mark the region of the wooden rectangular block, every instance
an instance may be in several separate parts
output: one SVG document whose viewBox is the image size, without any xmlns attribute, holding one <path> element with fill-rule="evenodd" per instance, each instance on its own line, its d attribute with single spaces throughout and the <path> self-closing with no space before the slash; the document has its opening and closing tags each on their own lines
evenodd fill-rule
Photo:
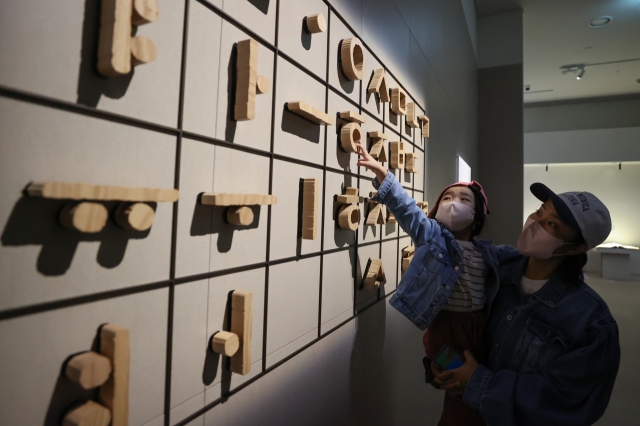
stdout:
<svg viewBox="0 0 640 426">
<path fill-rule="evenodd" d="M 340 112 L 340 118 L 344 119 L 348 121 L 355 122 L 361 124 L 365 123 L 365 117 L 356 113 L 353 111 L 346 111 L 344 112 Z"/>
<path fill-rule="evenodd" d="M 396 169 L 403 169 L 405 162 L 405 143 L 400 141 L 400 142 L 389 142 L 390 154 L 391 158 L 390 159 L 390 167 Z"/>
<path fill-rule="evenodd" d="M 131 71 L 131 43 L 133 0 L 102 0 L 101 5 L 101 20 L 99 36 L 97 69 L 104 77 L 114 77 L 127 74 Z"/>
<path fill-rule="evenodd" d="M 302 223 L 302 238 L 314 240 L 317 238 L 318 206 L 319 187 L 317 178 L 310 178 L 308 179 L 304 179 L 303 184 L 303 200 Z"/>
<path fill-rule="evenodd" d="M 203 193 L 200 198 L 200 203 L 204 205 L 221 206 L 270 205 L 277 203 L 277 196 L 273 195 L 251 194 L 209 193 Z"/>
<path fill-rule="evenodd" d="M 255 116 L 255 102 L 257 79 L 258 53 L 259 46 L 258 42 L 252 39 L 237 42 L 236 82 L 236 88 L 234 114 L 234 119 L 238 121 L 254 120 Z"/>
<path fill-rule="evenodd" d="M 426 115 L 422 115 L 417 118 L 420 120 L 422 127 L 422 137 L 429 137 L 429 119 Z"/>
<path fill-rule="evenodd" d="M 416 173 L 418 170 L 417 166 L 416 168 L 416 163 L 418 158 L 418 154 L 414 153 L 406 153 L 405 156 L 406 164 L 405 168 L 407 172 L 412 173 Z"/>
<path fill-rule="evenodd" d="M 405 91 L 402 88 L 399 87 L 391 89 L 391 110 L 397 115 L 405 115 L 407 112 L 406 108 L 407 102 L 407 96 Z"/>
<path fill-rule="evenodd" d="M 231 357 L 230 364 L 231 371 L 240 374 L 245 375 L 250 372 L 251 362 L 252 307 L 252 293 L 243 291 L 235 290 L 232 295 L 231 332 L 237 335 L 240 341 L 240 347 L 236 353 Z"/>
<path fill-rule="evenodd" d="M 326 125 L 334 125 L 334 118 L 327 114 L 317 109 L 303 101 L 295 101 L 293 102 L 287 102 L 287 108 L 288 110 L 301 116 L 317 124 Z"/>
<path fill-rule="evenodd" d="M 406 121 L 408 126 L 414 128 L 418 128 L 419 126 L 418 119 L 417 121 L 416 114 L 416 106 L 414 102 L 410 102 L 408 103 L 407 104 L 407 114 Z"/>
<path fill-rule="evenodd" d="M 111 410 L 112 426 L 127 426 L 128 422 L 129 408 L 128 404 L 129 398 L 130 341 L 129 330 L 123 327 L 113 324 L 106 324 L 101 328 L 100 337 L 100 352 L 111 361 L 112 369 L 112 373 L 107 382 L 100 387 L 99 396 L 102 403 Z"/>
<path fill-rule="evenodd" d="M 179 196 L 179 191 L 175 189 L 141 188 L 95 185 L 80 183 L 37 182 L 29 185 L 26 190 L 28 195 L 52 199 L 89 200 L 114 201 L 149 202 L 174 202 L 178 200 Z"/>
</svg>

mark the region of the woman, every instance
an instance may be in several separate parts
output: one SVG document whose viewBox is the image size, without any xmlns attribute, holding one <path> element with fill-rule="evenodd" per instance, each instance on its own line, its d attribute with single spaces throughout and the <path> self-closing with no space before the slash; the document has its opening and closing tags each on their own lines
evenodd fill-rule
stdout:
<svg viewBox="0 0 640 426">
<path fill-rule="evenodd" d="M 444 372 L 432 366 L 435 381 L 451 396 L 461 398 L 466 405 L 481 415 L 487 425 L 591 425 L 600 418 L 608 405 L 620 362 L 620 351 L 617 325 L 606 304 L 596 292 L 583 282 L 582 268 L 586 262 L 586 251 L 603 242 L 611 231 L 611 220 L 608 210 L 598 198 L 588 192 L 572 192 L 556 194 L 540 182 L 531 185 L 531 192 L 544 204 L 528 218 L 518 241 L 520 255 L 500 265 L 500 287 L 485 330 L 485 361 L 479 365 L 471 353 L 465 352 L 467 362 L 460 368 Z"/>
</svg>

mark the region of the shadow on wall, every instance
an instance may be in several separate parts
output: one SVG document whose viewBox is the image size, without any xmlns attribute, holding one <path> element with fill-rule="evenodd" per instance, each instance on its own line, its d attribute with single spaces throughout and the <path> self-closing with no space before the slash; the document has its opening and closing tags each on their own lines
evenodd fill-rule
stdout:
<svg viewBox="0 0 640 426">
<path fill-rule="evenodd" d="M 282 116 L 281 129 L 285 132 L 293 134 L 300 138 L 316 144 L 320 144 L 320 125 L 289 111 L 285 103 Z"/>
<path fill-rule="evenodd" d="M 91 234 L 72 231 L 61 226 L 58 222 L 58 215 L 61 210 L 70 200 L 54 200 L 22 196 L 15 205 L 0 238 L 2 246 L 42 245 L 37 264 L 37 270 L 44 275 L 51 276 L 64 275 L 70 266 L 79 242 L 101 242 L 96 261 L 105 268 L 114 268 L 122 262 L 129 239 L 141 239 L 148 236 L 152 228 L 144 232 L 125 230 L 116 225 L 112 220 L 108 220 L 104 229 L 100 232 Z M 116 209 L 119 202 L 104 202 L 105 207 L 111 213 Z M 152 202 L 151 206 L 156 210 L 156 204 Z"/>
<path fill-rule="evenodd" d="M 237 77 L 236 73 L 237 53 L 237 43 L 235 43 L 232 48 L 229 59 L 227 70 L 228 75 L 227 92 L 227 113 L 225 129 L 225 141 L 229 142 L 233 142 L 235 137 L 237 122 L 235 119 L 235 101 Z"/>
<path fill-rule="evenodd" d="M 96 107 L 98 104 L 102 95 L 115 99 L 118 99 L 124 96 L 133 77 L 135 71 L 133 70 L 128 74 L 120 77 L 108 78 L 101 76 L 98 72 L 96 67 L 100 24 L 100 12 L 101 2 L 93 0 L 85 0 L 85 11 L 83 24 L 82 37 L 81 58 L 77 91 L 77 103 L 91 107 Z"/>
<path fill-rule="evenodd" d="M 270 1 L 271 0 L 249 0 L 249 2 L 264 14 L 266 15 L 268 12 Z"/>
</svg>

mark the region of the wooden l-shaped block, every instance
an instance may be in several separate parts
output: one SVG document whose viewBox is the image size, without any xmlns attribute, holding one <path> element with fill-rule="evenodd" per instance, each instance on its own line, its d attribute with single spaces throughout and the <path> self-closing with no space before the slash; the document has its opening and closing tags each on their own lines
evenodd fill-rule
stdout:
<svg viewBox="0 0 640 426">
<path fill-rule="evenodd" d="M 387 135 L 383 133 L 378 131 L 369 132 L 369 136 L 372 140 L 372 144 L 369 152 L 372 157 L 377 159 L 381 162 L 386 162 L 387 160 L 385 151 L 384 146 L 384 140 L 390 139 Z"/>
<path fill-rule="evenodd" d="M 264 76 L 257 76 L 259 43 L 252 39 L 237 42 L 236 82 L 236 90 L 234 112 L 234 120 L 239 121 L 253 120 L 255 117 L 255 101 L 256 93 L 261 94 L 268 93 L 270 87 L 268 79 Z"/>
<path fill-rule="evenodd" d="M 362 286 L 363 290 L 367 291 L 371 291 L 377 288 L 386 283 L 386 277 L 381 259 L 369 259 L 368 265 L 363 276 Z"/>
<path fill-rule="evenodd" d="M 331 116 L 317 109 L 303 101 L 296 101 L 292 102 L 287 102 L 286 107 L 289 111 L 299 115 L 317 124 L 324 125 L 334 125 L 334 118 Z"/>
<path fill-rule="evenodd" d="M 214 206 L 220 206 L 231 207 L 227 210 L 226 217 L 227 221 L 233 225 L 239 225 L 248 226 L 253 222 L 254 218 L 253 210 L 246 206 L 259 205 L 272 205 L 277 203 L 277 197 L 273 195 L 251 194 L 209 193 L 202 193 L 199 198 L 200 204 Z"/>
</svg>

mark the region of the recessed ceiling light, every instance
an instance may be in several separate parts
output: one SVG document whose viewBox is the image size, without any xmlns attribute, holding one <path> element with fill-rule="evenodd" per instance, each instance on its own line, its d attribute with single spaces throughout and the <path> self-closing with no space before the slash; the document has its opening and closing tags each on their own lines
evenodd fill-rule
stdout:
<svg viewBox="0 0 640 426">
<path fill-rule="evenodd" d="M 589 22 L 588 26 L 592 28 L 599 28 L 606 25 L 612 21 L 614 19 L 610 16 L 600 16 L 602 17 L 595 18 Z"/>
</svg>

